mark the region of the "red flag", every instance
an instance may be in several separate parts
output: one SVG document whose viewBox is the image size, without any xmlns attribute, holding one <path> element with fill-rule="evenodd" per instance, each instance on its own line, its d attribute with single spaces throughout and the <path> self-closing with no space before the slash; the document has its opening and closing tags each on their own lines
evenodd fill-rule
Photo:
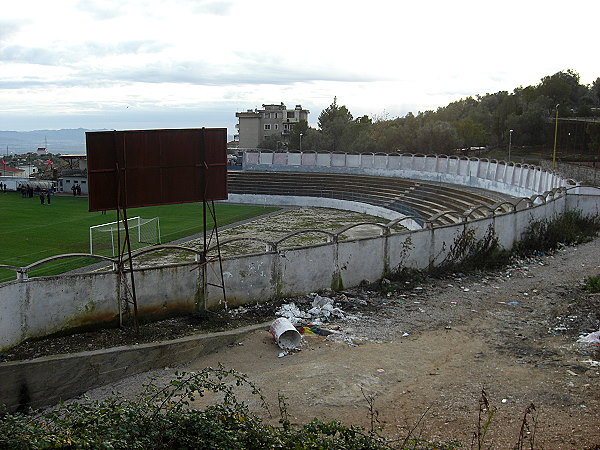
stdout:
<svg viewBox="0 0 600 450">
<path fill-rule="evenodd" d="M 2 160 L 2 164 L 5 165 L 7 164 L 5 162 L 3 158 Z"/>
<path fill-rule="evenodd" d="M 53 165 L 53 162 L 52 161 L 48 159 L 47 163 L 50 165 Z"/>
</svg>

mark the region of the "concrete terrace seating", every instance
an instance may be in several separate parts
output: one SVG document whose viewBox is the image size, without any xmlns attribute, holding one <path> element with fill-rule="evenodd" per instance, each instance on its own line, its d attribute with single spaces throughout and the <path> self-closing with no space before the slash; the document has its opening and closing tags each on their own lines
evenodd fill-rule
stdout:
<svg viewBox="0 0 600 450">
<path fill-rule="evenodd" d="M 228 174 L 228 192 L 234 194 L 275 195 L 321 197 L 360 202 L 387 208 L 405 215 L 417 217 L 421 225 L 426 221 L 434 220 L 439 226 L 459 222 L 462 213 L 474 209 L 471 218 L 484 217 L 486 208 L 491 208 L 500 201 L 507 200 L 510 196 L 472 188 L 467 189 L 447 184 L 390 177 L 347 174 L 324 173 L 231 171 Z M 484 206 L 481 211 L 475 208 L 479 206 Z M 442 214 L 449 211 L 453 214 Z"/>
</svg>

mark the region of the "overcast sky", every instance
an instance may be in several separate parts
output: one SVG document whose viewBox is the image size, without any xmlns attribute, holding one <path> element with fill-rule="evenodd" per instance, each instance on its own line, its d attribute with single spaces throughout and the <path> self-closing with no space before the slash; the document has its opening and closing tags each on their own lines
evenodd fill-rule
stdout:
<svg viewBox="0 0 600 450">
<path fill-rule="evenodd" d="M 541 77 L 571 68 L 580 73 L 584 85 L 600 77 L 600 60 L 597 55 L 600 0 L 555 1 L 551 0 L 488 1 L 444 0 L 308 0 L 296 1 L 274 0 L 17 0 L 3 2 L 0 17 L 0 130 L 58 129 L 62 128 L 123 129 L 200 127 L 227 127 L 234 134 L 235 113 L 269 103 L 300 104 L 311 111 L 310 122 L 315 127 L 319 112 L 330 104 L 335 96 L 355 114 L 391 118 L 440 106 L 467 96 L 495 92 L 538 83 Z"/>
</svg>

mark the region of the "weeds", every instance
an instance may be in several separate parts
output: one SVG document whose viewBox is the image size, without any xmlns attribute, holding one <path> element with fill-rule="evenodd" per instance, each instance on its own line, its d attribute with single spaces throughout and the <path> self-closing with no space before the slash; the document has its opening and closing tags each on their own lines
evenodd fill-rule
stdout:
<svg viewBox="0 0 600 450">
<path fill-rule="evenodd" d="M 536 407 L 532 402 L 526 409 L 521 424 L 518 441 L 514 448 L 516 450 L 523 450 L 525 447 L 527 441 L 529 441 L 529 448 L 532 450 L 534 449 L 535 439 L 535 434 L 537 426 L 537 422 Z"/>
<path fill-rule="evenodd" d="M 375 425 L 380 423 L 378 419 L 379 411 L 375 409 L 375 395 L 370 395 L 366 394 L 362 386 L 361 387 L 361 392 L 368 406 L 369 417 L 370 423 L 370 427 L 369 431 L 371 435 L 375 435 Z"/>
<path fill-rule="evenodd" d="M 482 388 L 479 400 L 478 421 L 476 430 L 473 434 L 473 436 L 471 448 L 476 448 L 480 450 L 484 448 L 484 444 L 487 433 L 488 432 L 497 409 L 491 406 L 485 388 Z"/>
<path fill-rule="evenodd" d="M 477 427 L 472 436 L 471 449 L 475 448 L 480 450 L 489 446 L 485 446 L 486 437 L 491 427 L 495 415 L 497 411 L 496 407 L 491 406 L 488 395 L 484 388 L 482 388 L 479 400 L 479 406 Z M 524 450 L 528 441 L 529 443 L 529 448 L 533 450 L 535 443 L 535 435 L 537 427 L 537 411 L 535 406 L 532 402 L 525 410 L 522 420 L 517 442 L 513 448 L 515 450 Z"/>
<path fill-rule="evenodd" d="M 499 246 L 498 238 L 492 226 L 490 225 L 481 239 L 477 240 L 475 235 L 476 230 L 467 228 L 459 235 L 455 239 L 448 253 L 442 262 L 436 266 L 430 268 L 431 274 L 441 274 L 453 271 L 463 271 L 496 269 L 507 264 L 510 260 L 510 253 Z"/>
<path fill-rule="evenodd" d="M 556 217 L 552 220 L 544 220 L 532 222 L 527 229 L 513 250 L 513 253 L 520 256 L 526 256 L 536 252 L 554 250 L 558 248 L 560 244 L 570 245 L 588 242 L 598 235 L 600 231 L 600 217 L 597 215 L 589 216 L 585 216 L 579 211 L 570 211 Z"/>
<path fill-rule="evenodd" d="M 562 214 L 550 221 L 546 220 L 532 222 L 518 243 L 510 250 L 500 247 L 498 238 L 491 225 L 487 230 L 484 236 L 480 239 L 476 239 L 476 230 L 467 228 L 461 233 L 455 239 L 443 260 L 437 264 L 432 264 L 427 270 L 423 271 L 405 267 L 401 263 L 396 270 L 385 276 L 394 283 L 381 283 L 379 287 L 381 292 L 386 293 L 398 290 L 411 289 L 422 282 L 428 277 L 438 278 L 453 272 L 464 272 L 496 270 L 508 265 L 513 257 L 524 257 L 556 249 L 563 245 L 569 245 L 587 242 L 597 236 L 600 231 L 600 216 L 583 216 L 581 212 L 575 211 Z M 586 290 L 596 293 L 600 293 L 600 277 L 590 277 L 586 282 Z M 406 260 L 406 248 L 402 254 L 402 261 Z"/>
<path fill-rule="evenodd" d="M 591 276 L 586 278 L 585 282 L 584 287 L 585 290 L 591 293 L 600 293 L 600 276 Z"/>
</svg>

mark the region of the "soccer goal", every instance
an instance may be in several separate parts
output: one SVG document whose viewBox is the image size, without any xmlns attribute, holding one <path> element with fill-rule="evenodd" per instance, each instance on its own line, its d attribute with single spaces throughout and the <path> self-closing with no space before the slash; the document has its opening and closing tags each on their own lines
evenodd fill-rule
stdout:
<svg viewBox="0 0 600 450">
<path fill-rule="evenodd" d="M 119 240 L 118 232 L 122 233 L 120 240 L 121 246 L 125 238 L 125 231 L 123 223 L 120 221 L 107 223 L 90 227 L 89 233 L 90 245 L 90 254 L 107 255 L 116 256 L 119 252 L 118 246 Z M 160 221 L 158 217 L 149 219 L 145 219 L 137 217 L 127 219 L 131 247 L 133 251 L 147 246 L 161 244 L 160 229 Z"/>
</svg>

